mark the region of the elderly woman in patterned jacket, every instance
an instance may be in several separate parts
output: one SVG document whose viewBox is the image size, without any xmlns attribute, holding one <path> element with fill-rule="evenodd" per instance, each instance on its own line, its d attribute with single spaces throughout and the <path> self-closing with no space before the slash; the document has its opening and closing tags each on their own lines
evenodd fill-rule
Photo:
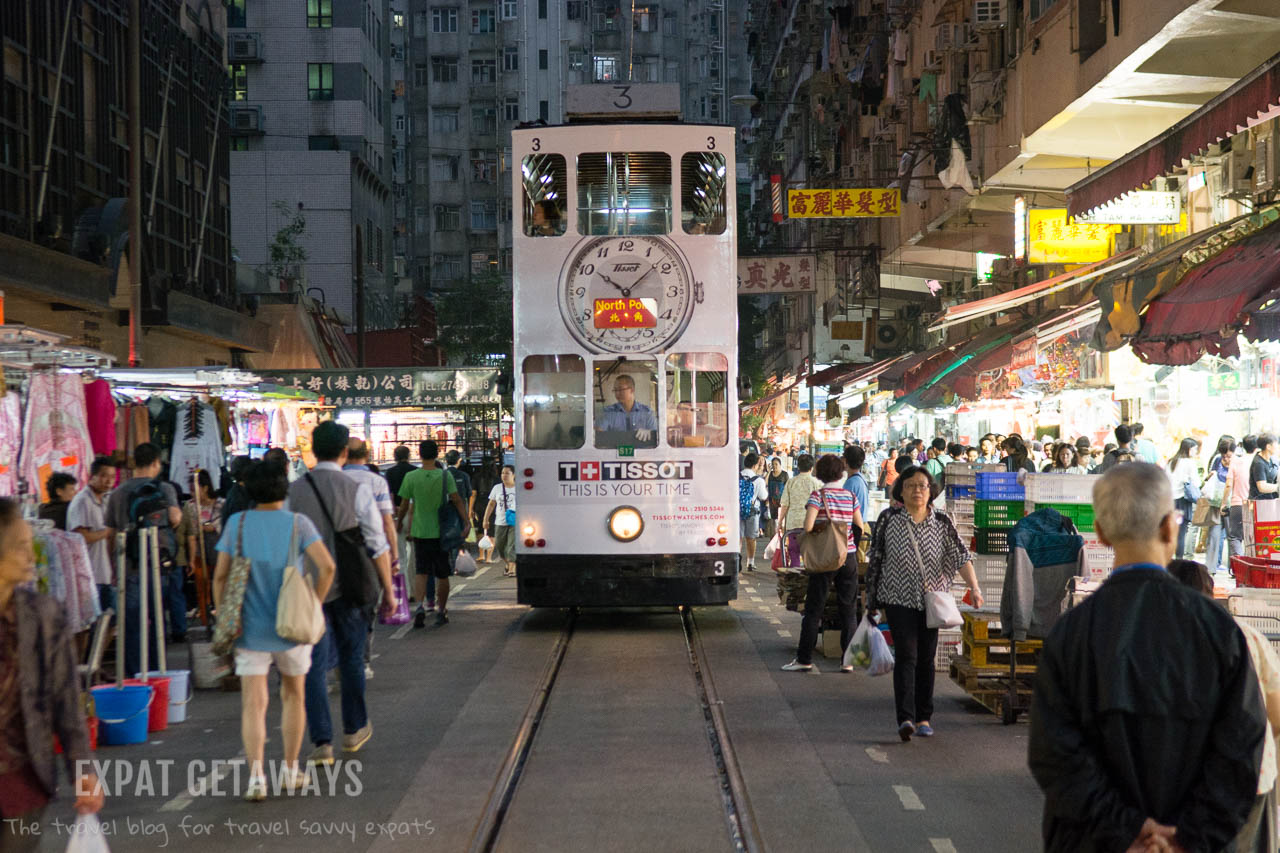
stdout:
<svg viewBox="0 0 1280 853">
<path fill-rule="evenodd" d="M 925 591 L 949 591 L 958 571 L 971 591 L 975 606 L 981 608 L 983 600 L 968 548 L 961 540 L 949 516 L 931 507 L 938 490 L 933 479 L 923 467 L 912 467 L 903 471 L 894 485 L 892 498 L 902 504 L 888 509 L 878 518 L 870 551 L 867 578 L 868 608 L 880 610 L 889 623 L 895 649 L 894 688 L 899 737 L 906 742 L 914 735 L 929 737 L 934 734 L 931 724 L 938 629 L 926 626 Z"/>
<path fill-rule="evenodd" d="M 103 807 L 103 792 L 92 772 L 77 776 L 77 769 L 87 767 L 91 756 L 80 697 L 74 653 L 74 638 L 66 622 L 61 604 L 50 596 L 39 594 L 25 585 L 36 577 L 32 527 L 22 519 L 17 501 L 0 497 L 0 851 L 34 851 L 48 828 L 41 826 L 39 834 L 32 832 L 32 822 L 39 822 L 56 791 L 56 765 L 52 745 L 55 734 L 63 745 L 68 774 L 75 779 L 76 809 L 82 813 L 96 813 Z"/>
</svg>

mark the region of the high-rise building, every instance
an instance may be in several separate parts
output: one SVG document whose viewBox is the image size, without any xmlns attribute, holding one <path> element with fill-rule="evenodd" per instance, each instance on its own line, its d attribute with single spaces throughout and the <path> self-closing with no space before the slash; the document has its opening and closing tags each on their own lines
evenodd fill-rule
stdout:
<svg viewBox="0 0 1280 853">
<path fill-rule="evenodd" d="M 356 322 L 355 277 L 362 266 L 368 326 L 385 327 L 394 323 L 392 95 L 392 20 L 389 0 L 230 0 L 228 50 L 231 84 L 232 239 L 240 262 L 272 271 L 272 286 L 302 286 L 339 312 L 348 323 Z M 284 244 L 305 250 L 306 261 L 281 263 L 271 250 L 282 227 L 305 222 L 305 229 Z M 357 231 L 363 241 L 357 256 Z"/>
</svg>

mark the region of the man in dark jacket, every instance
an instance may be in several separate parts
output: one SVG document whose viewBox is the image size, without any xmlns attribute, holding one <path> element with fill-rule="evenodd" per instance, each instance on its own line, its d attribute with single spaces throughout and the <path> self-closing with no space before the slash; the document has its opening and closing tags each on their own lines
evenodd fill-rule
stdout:
<svg viewBox="0 0 1280 853">
<path fill-rule="evenodd" d="M 1059 619 L 1046 641 L 1039 665 L 1031 719 L 1029 765 L 1046 798 L 1043 820 L 1044 850 L 1077 853 L 1092 851 L 1218 851 L 1228 847 L 1249 818 L 1255 801 L 1266 715 L 1244 637 L 1226 610 L 1170 577 L 1164 568 L 1175 552 L 1178 525 L 1169 477 L 1157 466 L 1136 462 L 1112 468 L 1093 489 L 1098 536 L 1115 549 L 1116 568 L 1100 590 Z"/>
</svg>

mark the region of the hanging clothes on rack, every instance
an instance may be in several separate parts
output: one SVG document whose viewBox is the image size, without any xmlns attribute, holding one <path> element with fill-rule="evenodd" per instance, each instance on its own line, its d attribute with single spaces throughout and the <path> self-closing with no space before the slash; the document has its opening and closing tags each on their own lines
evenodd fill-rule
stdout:
<svg viewBox="0 0 1280 853">
<path fill-rule="evenodd" d="M 19 458 L 22 434 L 22 412 L 20 394 L 11 391 L 0 398 L 0 497 L 8 497 L 16 495 L 18 491 Z"/>
<path fill-rule="evenodd" d="M 113 454 L 117 446 L 117 438 L 115 426 L 116 414 L 116 405 L 111 393 L 110 384 L 105 380 L 100 379 L 84 384 L 88 432 L 95 455 L 108 456 Z"/>
<path fill-rule="evenodd" d="M 245 418 L 245 424 L 246 444 L 252 446 L 266 446 L 270 443 L 268 417 L 266 414 L 255 410 L 248 413 Z"/>
<path fill-rule="evenodd" d="M 87 428 L 84 385 L 79 376 L 73 374 L 35 373 L 30 378 L 23 429 L 23 446 L 19 462 L 20 473 L 33 495 L 38 493 L 42 502 L 50 498 L 45 492 L 45 483 L 51 474 L 59 471 L 71 474 L 81 486 L 87 483 L 89 465 L 94 455 Z"/>
<path fill-rule="evenodd" d="M 271 418 L 270 425 L 270 442 L 272 446 L 288 448 L 296 446 L 298 437 L 298 419 L 296 411 L 291 407 L 282 405 L 276 408 Z"/>
<path fill-rule="evenodd" d="M 35 535 L 34 544 L 37 560 L 37 589 L 50 595 L 62 603 L 71 630 L 76 633 L 90 628 L 101 614 L 98 592 L 86 544 L 80 535 L 57 530 L 42 530 Z"/>
<path fill-rule="evenodd" d="M 169 399 L 154 395 L 148 402 L 147 407 L 150 417 L 150 441 L 159 447 L 163 458 L 169 458 L 176 440 L 178 405 Z"/>
<path fill-rule="evenodd" d="M 146 405 L 123 399 L 117 406 L 116 423 L 117 447 L 126 457 L 126 467 L 133 468 L 133 453 L 137 445 L 150 441 L 150 415 Z"/>
<path fill-rule="evenodd" d="M 174 439 L 170 461 L 169 479 L 189 493 L 192 487 L 192 478 L 196 468 L 209 471 L 214 490 L 220 489 L 221 471 L 224 463 L 225 447 L 221 442 L 221 434 L 215 412 L 211 406 L 193 399 L 178 410 L 176 419 L 178 430 Z"/>
<path fill-rule="evenodd" d="M 235 444 L 233 432 L 234 423 L 230 406 L 223 398 L 214 397 L 209 401 L 217 416 L 223 445 L 228 446 Z"/>
</svg>

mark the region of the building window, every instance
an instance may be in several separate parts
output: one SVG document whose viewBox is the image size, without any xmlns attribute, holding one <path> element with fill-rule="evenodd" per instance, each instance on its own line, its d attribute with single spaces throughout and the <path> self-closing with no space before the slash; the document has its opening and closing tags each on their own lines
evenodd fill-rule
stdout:
<svg viewBox="0 0 1280 853">
<path fill-rule="evenodd" d="M 332 151 L 339 150 L 337 138 L 332 135 L 313 135 L 308 137 L 308 150 L 315 151 Z"/>
<path fill-rule="evenodd" d="M 545 19 L 548 17 L 547 0 L 538 0 L 538 19 Z"/>
<path fill-rule="evenodd" d="M 482 149 L 471 151 L 472 182 L 490 184 L 495 180 L 496 162 L 492 154 Z"/>
<path fill-rule="evenodd" d="M 393 27 L 399 29 L 403 29 L 405 25 L 405 16 L 403 12 L 393 12 L 392 17 Z"/>
<path fill-rule="evenodd" d="M 461 256 L 453 255 L 436 255 L 432 267 L 431 275 L 435 282 L 442 282 L 455 281 L 462 278 L 463 262 Z"/>
<path fill-rule="evenodd" d="M 547 70 L 549 66 L 549 55 L 547 49 L 540 49 L 538 53 L 539 70 Z"/>
<path fill-rule="evenodd" d="M 595 56 L 593 61 L 595 82 L 612 82 L 619 79 L 618 72 L 618 58 L 611 56 Z"/>
<path fill-rule="evenodd" d="M 232 100 L 237 101 L 245 101 L 248 99 L 247 72 L 247 65 L 243 64 L 233 64 L 228 66 L 228 71 L 231 83 Z"/>
<path fill-rule="evenodd" d="M 517 98 L 507 98 L 504 103 L 504 112 L 503 117 L 506 122 L 515 122 L 519 121 L 519 102 Z"/>
<path fill-rule="evenodd" d="M 508 20 L 515 19 L 518 14 L 518 0 L 502 0 L 502 16 L 504 20 Z"/>
<path fill-rule="evenodd" d="M 481 34 L 494 33 L 496 29 L 494 15 L 492 9 L 473 9 L 471 13 L 471 34 Z"/>
<path fill-rule="evenodd" d="M 658 28 L 658 7 L 651 5 L 635 7 L 633 13 L 633 28 L 636 32 L 647 33 L 656 32 Z"/>
<path fill-rule="evenodd" d="M 545 122 L 549 121 L 549 102 L 546 100 L 539 100 L 539 116 L 542 121 Z"/>
<path fill-rule="evenodd" d="M 515 47 L 505 47 L 503 53 L 503 72 L 514 72 L 519 70 L 519 49 Z"/>
<path fill-rule="evenodd" d="M 457 156 L 443 155 L 433 155 L 431 159 L 431 176 L 433 181 L 452 182 L 457 181 L 459 177 L 458 160 Z"/>
<path fill-rule="evenodd" d="M 456 33 L 458 29 L 458 9 L 454 7 L 438 7 L 431 10 L 431 32 L 436 33 Z"/>
<path fill-rule="evenodd" d="M 637 56 L 635 62 L 634 79 L 640 82 L 646 82 L 655 83 L 660 82 L 660 56 Z"/>
<path fill-rule="evenodd" d="M 439 83 L 447 83 L 458 82 L 458 59 L 454 57 L 443 57 L 437 56 L 431 58 L 432 82 Z"/>
<path fill-rule="evenodd" d="M 434 209 L 435 219 L 435 231 L 455 231 L 461 229 L 461 219 L 460 208 L 455 205 L 436 205 Z"/>
<path fill-rule="evenodd" d="M 485 252 L 472 252 L 470 258 L 470 266 L 472 276 L 478 276 L 485 275 L 497 269 L 497 256 L 493 254 Z"/>
<path fill-rule="evenodd" d="M 568 0 L 566 7 L 566 16 L 568 20 L 574 21 L 583 20 L 585 16 L 584 12 L 585 0 Z"/>
<path fill-rule="evenodd" d="M 333 100 L 334 96 L 333 85 L 333 63 L 308 63 L 308 100 Z"/>
<path fill-rule="evenodd" d="M 471 129 L 473 133 L 482 134 L 492 134 L 496 132 L 496 108 L 491 105 L 478 105 L 471 108 Z"/>
<path fill-rule="evenodd" d="M 415 86 L 424 86 L 430 81 L 429 70 L 429 66 L 424 63 L 418 63 L 414 65 L 413 76 L 413 81 Z"/>
<path fill-rule="evenodd" d="M 227 24 L 228 28 L 243 28 L 247 26 L 246 19 L 246 6 L 247 0 L 229 0 L 227 7 Z"/>
<path fill-rule="evenodd" d="M 1030 19 L 1035 20 L 1042 16 L 1059 1 L 1057 0 L 1030 0 Z"/>
<path fill-rule="evenodd" d="M 427 33 L 427 13 L 424 11 L 414 13 L 413 21 L 413 37 L 425 37 Z"/>
<path fill-rule="evenodd" d="M 427 208 L 423 206 L 419 206 L 414 208 L 415 233 L 424 234 L 428 232 L 429 218 Z"/>
<path fill-rule="evenodd" d="M 332 0 L 307 0 L 307 27 L 312 28 L 332 28 Z"/>
<path fill-rule="evenodd" d="M 396 131 L 403 132 L 406 126 L 405 117 L 404 115 L 396 115 L 394 118 L 394 128 Z"/>
<path fill-rule="evenodd" d="M 676 15 L 673 13 L 669 13 L 663 16 L 663 35 L 669 37 L 676 36 L 678 31 L 678 24 Z"/>
<path fill-rule="evenodd" d="M 483 84 L 495 82 L 496 76 L 496 60 L 491 58 L 485 58 L 479 59 L 473 58 L 471 62 L 471 82 L 474 84 Z"/>
<path fill-rule="evenodd" d="M 493 231 L 497 228 L 495 203 L 491 201 L 472 201 L 471 206 L 471 230 Z"/>
<path fill-rule="evenodd" d="M 249 141 L 248 137 L 240 136 L 233 136 L 230 140 L 230 151 L 250 151 L 248 143 Z"/>
<path fill-rule="evenodd" d="M 432 131 L 437 132 L 450 133 L 459 131 L 459 109 L 455 107 L 434 107 L 432 111 Z"/>
<path fill-rule="evenodd" d="M 585 64 L 585 58 L 582 51 L 574 50 L 570 50 L 568 56 L 569 71 L 580 71 L 584 70 Z"/>
</svg>

